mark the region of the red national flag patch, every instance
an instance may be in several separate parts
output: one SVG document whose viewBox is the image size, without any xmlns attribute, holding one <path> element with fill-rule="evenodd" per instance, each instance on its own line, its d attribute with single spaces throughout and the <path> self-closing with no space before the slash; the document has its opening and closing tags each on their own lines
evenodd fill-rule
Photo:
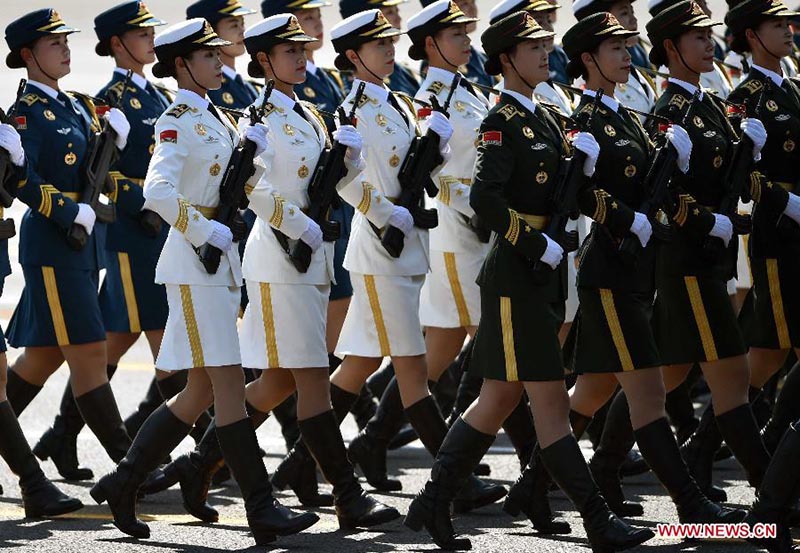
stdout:
<svg viewBox="0 0 800 553">
<path fill-rule="evenodd" d="M 500 146 L 502 145 L 502 131 L 487 131 L 482 134 L 481 138 L 482 144 L 487 146 L 491 145 Z"/>
<path fill-rule="evenodd" d="M 165 130 L 160 133 L 159 139 L 160 143 L 170 143 L 177 144 L 178 135 L 177 130 L 171 129 L 169 130 Z"/>
<path fill-rule="evenodd" d="M 18 116 L 14 119 L 16 119 L 16 126 L 18 130 L 26 130 L 27 128 L 27 120 L 26 116 Z"/>
<path fill-rule="evenodd" d="M 430 116 L 432 112 L 432 108 L 430 107 L 422 107 L 418 109 L 418 119 L 424 119 Z"/>
<path fill-rule="evenodd" d="M 104 105 L 100 105 L 96 106 L 95 111 L 98 117 L 101 117 L 110 111 L 110 106 Z"/>
</svg>

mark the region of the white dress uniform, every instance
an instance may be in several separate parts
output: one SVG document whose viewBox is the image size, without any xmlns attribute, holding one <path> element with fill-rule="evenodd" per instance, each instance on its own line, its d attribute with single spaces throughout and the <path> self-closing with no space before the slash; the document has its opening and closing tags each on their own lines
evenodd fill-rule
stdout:
<svg viewBox="0 0 800 553">
<path fill-rule="evenodd" d="M 469 203 L 469 195 L 477 152 L 475 143 L 481 123 L 490 109 L 489 101 L 475 88 L 475 95 L 462 85 L 453 94 L 448 117 L 455 130 L 449 144 L 452 152 L 456 152 L 443 167 L 436 180 L 439 192 L 434 205 L 438 209 L 439 225 L 430 231 L 431 270 L 422 289 L 420 317 L 423 326 L 442 328 L 476 327 L 480 319 L 480 291 L 476 279 L 490 247 L 489 243 L 481 243 L 469 225 L 469 219 L 475 214 Z M 442 106 L 449 93 L 455 73 L 434 67 L 429 67 L 427 75 L 416 95 L 419 100 L 427 101 L 434 95 Z"/>
<path fill-rule="evenodd" d="M 155 134 L 157 142 L 149 167 L 144 187 L 145 208 L 157 212 L 171 227 L 156 268 L 156 282 L 166 284 L 169 312 L 164 335 L 156 365 L 167 371 L 197 367 L 235 365 L 241 363 L 236 325 L 242 276 L 238 250 L 234 245 L 222 258 L 218 271 L 212 275 L 206 272 L 195 250 L 208 241 L 214 229 L 211 220 L 219 203 L 219 188 L 230 157 L 239 140 L 238 131 L 224 115 L 219 119 L 209 111 L 209 101 L 193 92 L 181 88 L 172 104 L 156 123 Z"/>
<path fill-rule="evenodd" d="M 303 212 L 309 205 L 308 188 L 321 153 L 329 144 L 326 128 L 316 109 L 300 101 L 305 117 L 294 111 L 296 100 L 274 89 L 266 106 L 265 124 L 269 127 L 267 150 L 260 157 L 265 167 L 264 175 L 249 195 L 250 207 L 258 217 L 246 245 L 243 272 L 250 298 L 240 329 L 242 364 L 250 369 L 327 367 L 326 322 L 330 283 L 334 280 L 333 261 L 333 242 L 325 242 L 312 256 L 308 271 L 302 274 L 295 268 L 272 229 L 277 229 L 287 236 L 292 246 L 306 230 L 309 219 Z M 353 180 L 360 174 L 363 162 L 354 165 L 346 158 L 348 172 L 339 184 L 340 195 L 357 205 L 363 199 L 362 182 Z M 264 90 L 254 104 L 261 106 Z M 373 211 L 382 204 L 375 201 Z"/>
<path fill-rule="evenodd" d="M 362 199 L 357 204 L 343 267 L 350 271 L 354 292 L 336 349 L 337 356 L 354 355 L 368 357 L 405 356 L 423 355 L 426 351 L 419 317 L 420 291 L 429 267 L 429 231 L 415 227 L 405 236 L 404 249 L 398 258 L 391 258 L 369 223 L 381 228 L 386 224 L 392 210 L 391 200 L 399 196 L 401 189 L 397 175 L 413 139 L 419 131 L 414 110 L 410 100 L 398 95 L 393 96 L 403 115 L 390 102 L 388 89 L 368 82 L 360 104 L 356 109 L 357 127 L 363 138 L 366 167 L 359 179 L 362 189 Z M 346 111 L 350 110 L 359 82 L 357 79 L 343 105 Z M 436 179 L 438 168 L 432 174 Z M 383 204 L 377 209 L 375 203 Z"/>
<path fill-rule="evenodd" d="M 642 71 L 632 67 L 627 83 L 623 84 L 618 84 L 616 88 L 615 97 L 623 106 L 647 113 L 650 113 L 655 105 L 656 99 L 656 87 L 654 81 Z"/>
</svg>

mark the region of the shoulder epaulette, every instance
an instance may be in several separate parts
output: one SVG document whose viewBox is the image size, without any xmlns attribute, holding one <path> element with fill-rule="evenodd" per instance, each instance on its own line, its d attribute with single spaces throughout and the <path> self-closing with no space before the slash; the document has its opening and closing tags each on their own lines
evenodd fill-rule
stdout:
<svg viewBox="0 0 800 553">
<path fill-rule="evenodd" d="M 97 105 L 107 105 L 105 101 L 76 91 L 67 91 L 67 94 L 83 104 L 86 108 L 91 118 L 91 122 L 95 129 L 95 130 L 99 130 L 101 126 L 96 110 Z"/>
<path fill-rule="evenodd" d="M 668 105 L 671 106 L 676 106 L 679 110 L 683 110 L 691 101 L 685 96 L 681 94 L 674 94 L 670 99 Z"/>
<path fill-rule="evenodd" d="M 560 125 L 563 131 L 567 124 L 571 124 L 571 118 L 563 113 L 559 107 L 555 104 L 549 102 L 539 101 L 539 105 L 545 109 L 549 114 L 553 116 Z"/>
<path fill-rule="evenodd" d="M 335 69 L 324 69 L 330 77 L 334 79 L 342 92 L 345 90 L 345 86 L 344 81 L 339 71 Z"/>
<path fill-rule="evenodd" d="M 402 92 L 393 92 L 398 98 L 404 101 L 409 110 L 414 116 L 416 119 L 416 113 L 417 113 L 414 102 L 413 98 L 406 94 Z"/>
<path fill-rule="evenodd" d="M 247 82 L 255 88 L 258 93 L 260 93 L 264 86 L 265 85 L 261 82 L 256 81 L 248 78 Z"/>
<path fill-rule="evenodd" d="M 276 107 L 273 103 L 267 102 L 264 106 L 264 111 L 263 109 L 264 117 L 265 117 L 269 116 L 272 112 L 276 111 Z"/>
<path fill-rule="evenodd" d="M 751 79 L 742 83 L 742 87 L 748 91 L 750 95 L 756 94 L 758 92 L 764 87 L 763 83 L 757 79 Z"/>
<path fill-rule="evenodd" d="M 439 81 L 434 81 L 428 86 L 427 91 L 437 95 L 445 88 L 445 84 L 443 82 Z"/>
<path fill-rule="evenodd" d="M 122 95 L 124 86 L 124 81 L 119 81 L 107 89 L 107 94 L 112 95 L 116 100 Z"/>
<path fill-rule="evenodd" d="M 28 93 L 21 97 L 20 101 L 30 107 L 37 102 L 41 102 L 43 104 L 48 104 L 48 99 L 42 97 L 35 93 Z"/>
<path fill-rule="evenodd" d="M 507 104 L 498 110 L 497 113 L 501 115 L 508 121 L 512 119 L 517 116 L 521 116 L 522 112 L 513 105 Z"/>
<path fill-rule="evenodd" d="M 307 101 L 301 100 L 300 103 L 316 118 L 320 125 L 323 130 L 327 132 L 327 125 L 322 115 L 316 105 L 312 103 Z"/>
<path fill-rule="evenodd" d="M 160 84 L 154 84 L 155 88 L 159 90 L 163 94 L 165 95 L 167 99 L 171 102 L 175 99 L 176 92 Z"/>
<path fill-rule="evenodd" d="M 193 108 L 186 104 L 177 104 L 165 114 L 168 116 L 171 116 L 177 118 L 179 118 L 186 113 L 191 111 L 196 112 L 198 108 Z"/>
</svg>

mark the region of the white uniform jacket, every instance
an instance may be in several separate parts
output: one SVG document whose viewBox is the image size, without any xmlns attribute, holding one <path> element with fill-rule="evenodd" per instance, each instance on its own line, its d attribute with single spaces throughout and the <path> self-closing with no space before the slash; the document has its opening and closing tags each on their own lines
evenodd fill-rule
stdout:
<svg viewBox="0 0 800 553">
<path fill-rule="evenodd" d="M 293 245 L 306 230 L 309 219 L 303 212 L 309 205 L 308 188 L 320 155 L 329 144 L 327 129 L 315 108 L 304 102 L 299 103 L 305 114 L 305 119 L 293 110 L 297 100 L 275 90 L 267 101 L 264 122 L 269 128 L 267 149 L 260 157 L 265 167 L 264 175 L 249 195 L 250 207 L 258 216 L 247 243 L 243 266 L 244 279 L 262 282 L 325 285 L 333 281 L 333 242 L 325 242 L 312 256 L 308 271 L 304 274 L 297 271 L 275 235 L 273 228 L 285 234 Z M 338 185 L 341 193 L 357 203 L 362 199 L 362 185 L 354 182 L 364 162 L 352 164 L 345 158 L 348 172 Z M 264 91 L 262 90 L 254 105 L 261 106 Z"/>
<path fill-rule="evenodd" d="M 484 247 L 468 224 L 469 218 L 475 213 L 469 204 L 469 197 L 477 151 L 475 144 L 481 123 L 488 113 L 490 107 L 488 99 L 475 87 L 475 95 L 463 86 L 459 86 L 455 92 L 451 101 L 448 117 L 455 130 L 449 144 L 453 154 L 441 170 L 434 181 L 440 189 L 434 206 L 438 209 L 439 225 L 430 231 L 430 248 L 436 251 L 479 253 Z M 428 102 L 431 96 L 435 96 L 440 104 L 444 104 L 449 93 L 454 74 L 438 68 L 430 67 L 426 76 L 415 98 Z"/>
<path fill-rule="evenodd" d="M 209 285 L 218 286 L 241 286 L 242 278 L 238 249 L 234 245 L 222 258 L 218 271 L 212 275 L 206 272 L 195 250 L 208 241 L 213 229 L 211 220 L 219 203 L 219 189 L 230 157 L 239 140 L 238 131 L 224 114 L 219 120 L 208 109 L 209 101 L 190 91 L 180 89 L 168 110 L 158 118 L 155 128 L 156 144 L 144 185 L 145 208 L 157 212 L 171 227 L 156 268 L 156 282 L 167 284 Z"/>
<path fill-rule="evenodd" d="M 615 97 L 623 106 L 647 113 L 651 112 L 654 107 L 657 98 L 656 93 L 656 87 L 655 83 L 650 76 L 632 67 L 627 83 L 617 85 L 615 95 Z"/>
<path fill-rule="evenodd" d="M 429 271 L 429 242 L 428 231 L 414 227 L 405 238 L 404 249 L 398 258 L 391 257 L 381 244 L 380 239 L 370 226 L 370 221 L 380 228 L 386 224 L 392 210 L 391 201 L 399 196 L 401 188 L 397 177 L 402 163 L 413 140 L 419 131 L 415 111 L 406 98 L 395 94 L 396 101 L 403 115 L 391 105 L 388 96 L 390 90 L 367 82 L 364 94 L 356 111 L 357 127 L 363 138 L 366 167 L 358 179 L 362 188 L 362 199 L 354 204 L 356 208 L 344 263 L 344 267 L 349 271 L 362 274 L 403 276 L 424 275 Z M 360 81 L 356 80 L 343 104 L 345 111 L 349 112 Z M 436 179 L 438 168 L 433 171 L 434 183 Z M 375 209 L 374 203 L 382 204 L 380 209 Z"/>
</svg>

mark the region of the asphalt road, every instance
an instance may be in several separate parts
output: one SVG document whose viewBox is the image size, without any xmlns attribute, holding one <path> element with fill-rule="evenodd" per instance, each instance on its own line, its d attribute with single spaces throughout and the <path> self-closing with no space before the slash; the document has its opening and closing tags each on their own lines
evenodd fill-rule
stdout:
<svg viewBox="0 0 800 553">
<path fill-rule="evenodd" d="M 137 542 L 124 536 L 111 525 L 108 507 L 95 505 L 89 495 L 90 482 L 75 484 L 58 483 L 65 491 L 80 498 L 87 507 L 75 514 L 56 520 L 25 520 L 15 479 L 4 465 L 0 465 L 0 482 L 6 490 L 0 501 L 0 548 L 16 551 L 68 553 L 145 552 L 158 553 L 257 550 L 248 534 L 242 501 L 237 488 L 231 484 L 213 491 L 211 501 L 220 511 L 220 523 L 206 526 L 185 513 L 178 488 L 140 502 L 139 513 L 151 526 L 151 539 Z M 573 534 L 554 538 L 538 538 L 528 522 L 505 515 L 498 504 L 455 520 L 456 529 L 471 537 L 475 552 L 572 552 L 589 551 L 579 519 L 560 491 L 551 495 L 553 508 L 562 511 L 573 527 Z M 293 552 L 347 552 L 430 551 L 436 549 L 425 533 L 415 534 L 396 521 L 372 532 L 348 533 L 340 532 L 331 508 L 319 509 L 321 521 L 304 534 L 279 539 L 270 550 Z M 410 499 L 421 487 L 428 476 L 431 460 L 417 441 L 412 446 L 390 453 L 389 469 L 400 476 L 404 490 L 398 494 L 381 495 L 381 499 L 404 512 Z M 133 411 L 144 393 L 151 377 L 146 348 L 139 342 L 115 376 L 113 386 L 123 416 Z M 653 529 L 658 522 L 676 522 L 675 508 L 652 474 L 627 479 L 627 498 L 644 501 L 645 515 L 635 522 Z M 23 414 L 21 422 L 30 443 L 34 443 L 51 422 L 67 377 L 66 368 L 62 368 L 51 379 L 40 394 Z M 753 493 L 743 480 L 743 472 L 733 460 L 727 460 L 716 464 L 715 483 L 726 485 L 731 505 L 746 506 L 753 500 Z M 755 550 L 744 543 L 687 544 L 673 539 L 655 539 L 635 550 L 663 553 L 697 551 L 721 553 Z M 491 480 L 508 485 L 518 476 L 519 466 L 506 438 L 501 434 L 486 459 L 492 468 Z M 93 435 L 86 429 L 79 436 L 79 455 L 83 465 L 91 467 L 97 477 L 112 469 L 112 464 Z M 285 450 L 278 427 L 271 419 L 259 431 L 259 440 L 267 453 L 266 464 L 271 471 L 277 464 Z M 343 427 L 346 440 L 352 438 L 356 431 L 355 423 L 349 418 Z M 280 500 L 289 506 L 299 506 L 291 492 L 279 493 Z M 50 478 L 59 479 L 54 466 L 47 461 L 42 465 Z M 183 452 L 192 446 L 188 437 L 176 451 Z M 587 456 L 591 453 L 587 441 L 581 443 Z"/>
</svg>

